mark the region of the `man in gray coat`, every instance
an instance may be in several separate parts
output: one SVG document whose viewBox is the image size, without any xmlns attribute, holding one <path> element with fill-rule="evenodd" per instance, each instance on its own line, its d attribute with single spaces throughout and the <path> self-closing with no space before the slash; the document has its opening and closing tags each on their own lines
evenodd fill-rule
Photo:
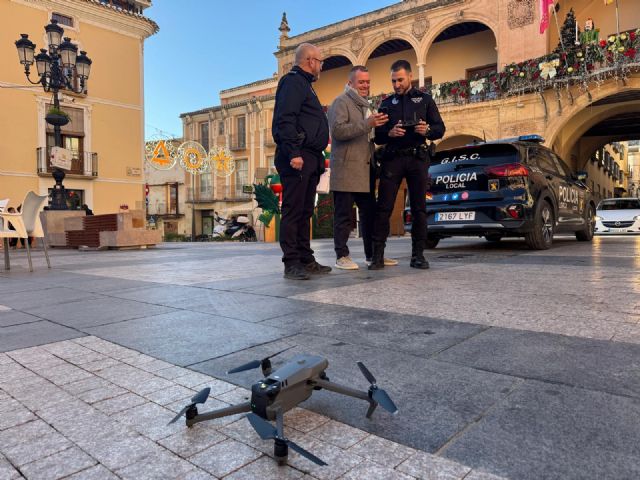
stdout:
<svg viewBox="0 0 640 480">
<path fill-rule="evenodd" d="M 372 174 L 371 161 L 374 148 L 373 140 L 375 127 L 383 125 L 388 121 L 388 115 L 370 111 L 368 100 L 370 84 L 369 71 L 363 66 L 355 66 L 351 69 L 345 92 L 336 98 L 328 110 L 328 118 L 331 137 L 331 166 L 330 188 L 333 193 L 334 205 L 334 246 L 336 254 L 336 269 L 355 270 L 360 267 L 350 258 L 347 242 L 352 228 L 352 210 L 354 201 L 360 211 L 361 232 L 367 261 L 371 260 L 373 253 L 372 235 L 375 210 L 375 179 Z M 385 258 L 388 265 L 396 265 L 397 261 Z"/>
</svg>

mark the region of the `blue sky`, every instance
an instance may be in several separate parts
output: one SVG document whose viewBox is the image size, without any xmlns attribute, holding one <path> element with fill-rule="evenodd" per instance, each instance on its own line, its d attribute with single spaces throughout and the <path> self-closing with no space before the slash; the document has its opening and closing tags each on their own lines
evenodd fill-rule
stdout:
<svg viewBox="0 0 640 480">
<path fill-rule="evenodd" d="M 145 134 L 147 138 L 160 130 L 171 135 L 181 135 L 182 128 L 179 114 L 219 104 L 218 94 L 220 90 L 270 77 L 277 69 L 276 59 L 273 54 L 277 49 L 279 38 L 279 27 L 282 13 L 286 11 L 291 31 L 291 36 L 395 3 L 399 0 L 367 0 L 363 2 L 348 0 L 238 0 L 229 2 L 218 0 L 154 0 L 153 5 L 144 13 L 158 23 L 161 31 L 145 41 Z"/>
</svg>

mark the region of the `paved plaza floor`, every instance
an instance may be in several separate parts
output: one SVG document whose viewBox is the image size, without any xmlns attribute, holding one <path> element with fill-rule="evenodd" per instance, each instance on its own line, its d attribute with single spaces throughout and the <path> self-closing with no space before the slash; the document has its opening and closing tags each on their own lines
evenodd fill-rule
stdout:
<svg viewBox="0 0 640 480">
<path fill-rule="evenodd" d="M 381 271 L 334 272 L 302 283 L 284 280 L 278 245 L 229 243 L 163 244 L 154 249 L 129 251 L 52 251 L 53 269 L 47 270 L 41 252 L 35 252 L 34 273 L 28 273 L 24 253 L 12 251 L 12 271 L 0 270 L 0 354 L 0 478 L 86 479 L 153 478 L 463 479 L 467 480 L 563 478 L 636 479 L 640 471 L 640 237 L 608 237 L 587 244 L 560 238 L 551 250 L 532 252 L 517 240 L 491 244 L 480 239 L 446 240 L 427 254 L 433 268 L 424 272 L 408 268 L 410 239 L 391 239 L 387 253 L 401 264 Z M 289 466 L 276 467 L 270 442 L 262 442 L 242 416 L 186 427 L 183 422 L 166 424 L 204 385 L 212 388 L 204 411 L 245 400 L 260 371 L 226 375 L 227 369 L 291 346 L 291 350 L 274 360 L 276 366 L 295 353 L 316 353 L 329 359 L 329 378 L 365 390 L 368 385 L 355 364 L 363 360 L 400 408 L 394 417 L 378 408 L 371 421 L 365 418 L 367 403 L 323 391 L 284 416 L 287 436 L 329 463 L 320 468 L 291 452 Z M 314 247 L 321 263 L 334 263 L 331 241 L 316 241 Z M 351 239 L 353 258 L 364 266 L 357 239 Z"/>
</svg>

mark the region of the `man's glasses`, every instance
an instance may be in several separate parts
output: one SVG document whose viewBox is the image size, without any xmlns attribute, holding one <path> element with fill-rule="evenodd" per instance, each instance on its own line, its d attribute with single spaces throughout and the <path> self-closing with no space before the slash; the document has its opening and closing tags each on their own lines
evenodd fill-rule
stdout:
<svg viewBox="0 0 640 480">
<path fill-rule="evenodd" d="M 308 58 L 316 61 L 319 62 L 321 67 L 322 67 L 322 66 L 324 62 L 324 60 L 318 59 L 314 57 L 310 57 Z"/>
</svg>

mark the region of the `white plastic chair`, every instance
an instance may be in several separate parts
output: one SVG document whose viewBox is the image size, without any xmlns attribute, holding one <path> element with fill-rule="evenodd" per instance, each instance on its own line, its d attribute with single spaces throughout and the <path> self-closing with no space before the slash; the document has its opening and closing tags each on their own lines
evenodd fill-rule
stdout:
<svg viewBox="0 0 640 480">
<path fill-rule="evenodd" d="M 5 238 L 5 269 L 10 270 L 10 263 L 8 249 L 7 238 L 23 238 L 25 241 L 30 271 L 33 272 L 31 254 L 28 237 L 42 238 L 44 251 L 48 267 L 51 268 L 44 231 L 40 219 L 40 215 L 47 201 L 47 196 L 40 196 L 31 191 L 27 193 L 22 204 L 21 212 L 17 213 L 0 213 L 0 218 L 3 218 L 5 224 L 0 232 L 0 238 Z M 11 224 L 16 230 L 9 230 L 7 223 Z"/>
</svg>

